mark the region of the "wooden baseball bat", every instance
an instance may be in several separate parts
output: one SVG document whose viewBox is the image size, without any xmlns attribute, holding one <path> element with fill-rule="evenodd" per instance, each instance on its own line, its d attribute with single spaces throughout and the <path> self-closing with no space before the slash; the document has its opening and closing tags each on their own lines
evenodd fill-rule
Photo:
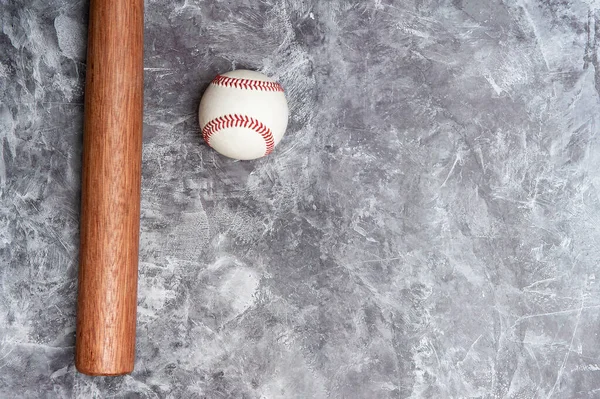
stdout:
<svg viewBox="0 0 600 399">
<path fill-rule="evenodd" d="M 139 233 L 143 97 L 143 0 L 90 0 L 85 101 L 80 242 L 80 254 L 76 346 L 76 367 L 80 372 L 90 375 L 120 375 L 129 373 L 134 369 Z"/>
</svg>

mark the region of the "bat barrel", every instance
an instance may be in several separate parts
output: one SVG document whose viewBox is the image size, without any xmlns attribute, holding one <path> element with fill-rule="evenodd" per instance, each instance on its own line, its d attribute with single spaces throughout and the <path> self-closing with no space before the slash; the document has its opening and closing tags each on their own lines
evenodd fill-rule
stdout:
<svg viewBox="0 0 600 399">
<path fill-rule="evenodd" d="M 143 0 L 92 0 L 90 4 L 86 82 L 81 205 L 80 253 L 76 345 L 76 367 L 80 372 L 90 375 L 119 375 L 131 372 L 134 366 L 135 350 L 140 203 L 143 98 Z"/>
</svg>

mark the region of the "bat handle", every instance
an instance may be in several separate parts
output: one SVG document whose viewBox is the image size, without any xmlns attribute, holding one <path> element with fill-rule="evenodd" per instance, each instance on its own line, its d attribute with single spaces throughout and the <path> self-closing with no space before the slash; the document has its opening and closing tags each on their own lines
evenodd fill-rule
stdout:
<svg viewBox="0 0 600 399">
<path fill-rule="evenodd" d="M 85 103 L 81 206 L 80 253 L 75 367 L 81 372 L 90 375 L 120 375 L 129 373 L 134 369 L 137 296 L 141 169 L 143 97 L 143 0 L 90 0 Z"/>
</svg>

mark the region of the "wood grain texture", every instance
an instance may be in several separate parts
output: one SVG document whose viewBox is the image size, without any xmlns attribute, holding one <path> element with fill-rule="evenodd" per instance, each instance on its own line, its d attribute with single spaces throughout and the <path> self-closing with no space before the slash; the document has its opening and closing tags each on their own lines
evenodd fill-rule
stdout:
<svg viewBox="0 0 600 399">
<path fill-rule="evenodd" d="M 80 372 L 91 375 L 119 375 L 131 372 L 134 368 L 139 231 L 143 95 L 143 0 L 91 0 L 90 7 L 85 104 L 85 115 L 82 186 L 81 230 L 76 355 L 76 367 Z"/>
</svg>

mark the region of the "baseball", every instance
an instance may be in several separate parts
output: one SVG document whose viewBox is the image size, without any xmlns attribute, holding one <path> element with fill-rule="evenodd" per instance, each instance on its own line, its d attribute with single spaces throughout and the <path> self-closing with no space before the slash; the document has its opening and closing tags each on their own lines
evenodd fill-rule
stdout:
<svg viewBox="0 0 600 399">
<path fill-rule="evenodd" d="M 250 160 L 259 158 L 271 153 L 283 136 L 287 126 L 289 110 L 283 89 L 280 84 L 261 73 L 248 70 L 236 70 L 218 76 L 212 81 L 202 98 L 199 108 L 199 120 L 203 137 L 207 144 L 221 154 L 234 159 L 243 160 Z"/>
</svg>

